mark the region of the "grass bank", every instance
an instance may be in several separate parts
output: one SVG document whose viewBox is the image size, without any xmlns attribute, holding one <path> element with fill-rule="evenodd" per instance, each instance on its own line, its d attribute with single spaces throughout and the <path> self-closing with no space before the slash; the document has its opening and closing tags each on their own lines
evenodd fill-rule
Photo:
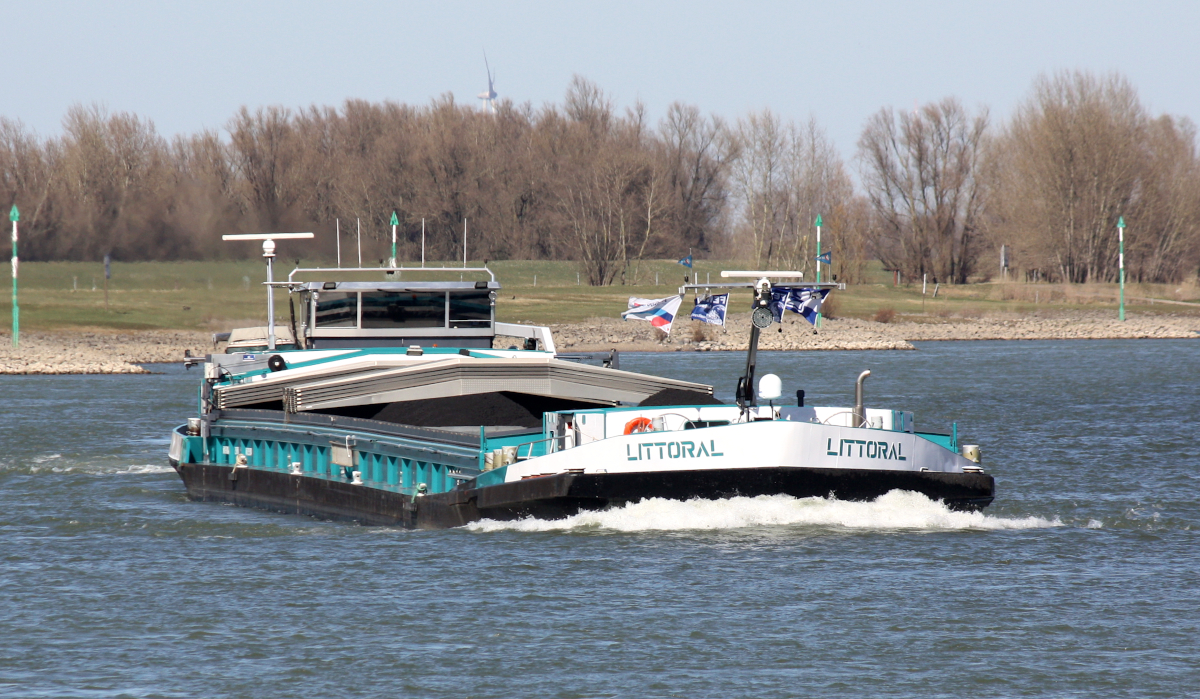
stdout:
<svg viewBox="0 0 1200 699">
<path fill-rule="evenodd" d="M 260 260 L 230 262 L 113 263 L 106 299 L 102 264 L 65 262 L 23 263 L 20 269 L 21 329 L 56 330 L 85 327 L 127 330 L 173 329 L 215 331 L 243 325 L 266 323 L 265 271 Z M 920 284 L 893 286 L 891 276 L 874 265 L 865 281 L 831 297 L 833 314 L 853 318 L 934 322 L 1004 313 L 1027 314 L 1040 310 L 1111 310 L 1115 315 L 1117 287 L 1113 284 L 1075 285 L 994 282 L 940 287 L 935 298 L 932 284 L 923 296 Z M 539 261 L 499 261 L 488 264 L 503 286 L 497 317 L 507 322 L 572 323 L 595 317 L 618 317 L 630 296 L 659 297 L 674 293 L 686 274 L 699 281 L 718 281 L 720 270 L 745 267 L 744 263 L 698 261 L 692 271 L 668 260 L 643 262 L 628 274 L 624 285 L 589 287 L 574 263 Z M 1168 313 L 1200 315 L 1200 305 L 1165 304 L 1158 300 L 1200 302 L 1200 292 L 1194 282 L 1183 285 L 1127 285 L 1127 308 L 1130 313 Z M 11 328 L 11 304 L 0 302 L 0 329 Z M 294 263 L 279 264 L 276 276 L 286 278 Z M 743 292 L 732 301 L 735 309 L 748 303 L 748 293 Z M 287 320 L 287 302 L 280 302 L 277 311 L 279 321 Z M 445 276 L 435 271 L 411 277 L 432 279 Z M 452 266 L 459 263 L 432 262 L 431 266 Z"/>
</svg>

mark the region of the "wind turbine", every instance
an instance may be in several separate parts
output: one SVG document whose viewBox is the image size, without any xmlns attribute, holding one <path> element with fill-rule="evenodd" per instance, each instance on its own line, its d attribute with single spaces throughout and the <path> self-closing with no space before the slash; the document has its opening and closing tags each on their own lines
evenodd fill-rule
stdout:
<svg viewBox="0 0 1200 699">
<path fill-rule="evenodd" d="M 487 61 L 485 52 L 484 56 L 485 60 L 485 66 L 488 76 L 488 90 L 477 95 L 479 99 L 484 100 L 487 109 L 493 114 L 496 112 L 494 104 L 497 93 L 494 88 L 494 73 L 490 70 L 490 66 Z"/>
</svg>

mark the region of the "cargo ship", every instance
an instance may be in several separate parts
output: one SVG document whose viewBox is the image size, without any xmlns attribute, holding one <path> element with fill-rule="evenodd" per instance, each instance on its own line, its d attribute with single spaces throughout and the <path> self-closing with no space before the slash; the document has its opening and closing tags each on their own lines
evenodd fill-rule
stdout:
<svg viewBox="0 0 1200 699">
<path fill-rule="evenodd" d="M 277 347 L 272 323 L 263 351 L 232 351 L 205 356 L 196 414 L 172 432 L 169 459 L 191 498 L 366 524 L 426 528 L 454 527 L 483 519 L 558 518 L 652 498 L 709 499 L 766 495 L 871 500 L 892 490 L 916 491 L 956 509 L 978 510 L 994 498 L 994 479 L 981 468 L 978 447 L 958 444 L 957 435 L 917 431 L 912 412 L 865 406 L 864 383 L 870 371 L 859 374 L 853 407 L 805 406 L 802 389 L 785 401 L 778 377 L 768 374 L 755 381 L 758 334 L 773 321 L 766 309 L 773 292 L 790 284 L 781 273 L 745 273 L 751 281 L 726 284 L 750 291 L 753 322 L 745 367 L 731 405 L 715 399 L 712 385 L 622 371 L 618 352 L 590 356 L 559 354 L 548 327 L 496 322 L 495 307 L 500 285 L 487 267 L 437 270 L 460 281 L 406 281 L 430 274 L 430 268 L 380 268 L 384 281 L 344 281 L 364 269 L 297 269 L 282 283 L 293 309 L 288 349 Z"/>
</svg>

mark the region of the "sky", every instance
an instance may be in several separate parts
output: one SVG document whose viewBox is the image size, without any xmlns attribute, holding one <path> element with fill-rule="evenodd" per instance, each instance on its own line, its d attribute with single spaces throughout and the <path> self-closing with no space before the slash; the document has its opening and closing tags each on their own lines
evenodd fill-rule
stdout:
<svg viewBox="0 0 1200 699">
<path fill-rule="evenodd" d="M 58 135 L 65 111 L 77 102 L 149 118 L 164 137 L 223 128 L 239 107 L 338 105 L 351 98 L 422 105 L 449 93 L 460 103 L 479 105 L 476 95 L 486 88 L 485 51 L 501 97 L 538 107 L 561 101 L 573 74 L 593 80 L 623 109 L 640 100 L 656 120 L 677 100 L 731 121 L 765 108 L 797 123 L 814 117 L 849 162 L 866 119 L 883 107 L 905 109 L 954 95 L 972 110 L 989 107 L 994 123 L 1002 122 L 1029 93 L 1036 76 L 1062 70 L 1117 71 L 1129 78 L 1151 113 L 1184 116 L 1200 123 L 1200 2 L 1021 0 L 994 3 L 933 0 L 909 2 L 671 2 L 606 0 L 602 2 L 309 1 L 175 2 L 36 2 L 0 1 L 2 86 L 0 116 L 19 120 L 43 137 Z"/>
</svg>

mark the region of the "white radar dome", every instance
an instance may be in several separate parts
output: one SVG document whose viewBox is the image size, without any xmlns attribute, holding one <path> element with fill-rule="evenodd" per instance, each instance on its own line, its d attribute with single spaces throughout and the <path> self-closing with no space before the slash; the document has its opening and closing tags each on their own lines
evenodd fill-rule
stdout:
<svg viewBox="0 0 1200 699">
<path fill-rule="evenodd" d="M 774 400 L 779 398 L 782 393 L 782 387 L 781 380 L 777 375 L 771 374 L 766 374 L 760 378 L 758 391 L 760 400 Z"/>
</svg>

